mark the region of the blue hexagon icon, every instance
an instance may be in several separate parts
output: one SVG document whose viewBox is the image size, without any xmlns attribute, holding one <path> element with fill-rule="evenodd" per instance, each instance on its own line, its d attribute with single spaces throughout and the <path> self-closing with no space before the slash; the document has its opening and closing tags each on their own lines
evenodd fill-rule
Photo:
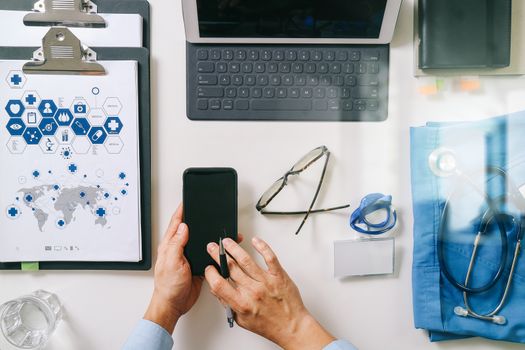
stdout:
<svg viewBox="0 0 525 350">
<path fill-rule="evenodd" d="M 5 108 L 8 114 L 11 118 L 20 118 L 25 110 L 25 108 L 21 100 L 9 100 Z"/>
<path fill-rule="evenodd" d="M 123 127 L 123 123 L 121 121 L 119 117 L 108 117 L 105 122 L 104 126 L 108 134 L 119 134 Z"/>
<path fill-rule="evenodd" d="M 30 127 L 25 130 L 23 134 L 23 137 L 28 145 L 37 145 L 40 141 L 42 138 L 42 134 L 38 128 Z"/>
<path fill-rule="evenodd" d="M 11 136 L 21 136 L 25 130 L 26 127 L 22 119 L 15 118 L 11 119 L 10 119 L 6 126 L 7 129 Z"/>
<path fill-rule="evenodd" d="M 57 110 L 57 107 L 53 100 L 42 100 L 39 105 L 38 110 L 39 110 L 41 115 L 45 118 L 54 117 L 55 114 Z"/>
<path fill-rule="evenodd" d="M 72 123 L 73 119 L 73 116 L 70 110 L 62 108 L 63 109 L 58 109 L 54 117 L 56 121 L 59 126 L 68 126 Z"/>
<path fill-rule="evenodd" d="M 53 118 L 43 118 L 39 124 L 39 128 L 42 134 L 46 136 L 53 136 L 56 132 L 58 128 L 57 124 Z"/>
<path fill-rule="evenodd" d="M 91 143 L 93 144 L 100 145 L 104 143 L 107 137 L 107 133 L 105 131 L 102 127 L 93 127 L 89 132 L 88 137 Z"/>
<path fill-rule="evenodd" d="M 86 118 L 75 118 L 73 122 L 71 126 L 71 127 L 73 131 L 76 135 L 83 136 L 87 135 L 91 126 Z"/>
</svg>

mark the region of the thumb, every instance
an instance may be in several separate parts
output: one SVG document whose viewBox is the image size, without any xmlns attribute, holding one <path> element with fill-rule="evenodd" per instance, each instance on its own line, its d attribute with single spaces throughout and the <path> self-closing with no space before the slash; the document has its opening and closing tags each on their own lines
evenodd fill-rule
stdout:
<svg viewBox="0 0 525 350">
<path fill-rule="evenodd" d="M 188 241 L 189 237 L 189 233 L 188 226 L 184 223 L 180 223 L 178 227 L 177 228 L 176 233 L 171 237 L 169 241 L 169 245 L 177 245 L 181 247 L 179 248 L 184 248 L 186 245 Z"/>
</svg>

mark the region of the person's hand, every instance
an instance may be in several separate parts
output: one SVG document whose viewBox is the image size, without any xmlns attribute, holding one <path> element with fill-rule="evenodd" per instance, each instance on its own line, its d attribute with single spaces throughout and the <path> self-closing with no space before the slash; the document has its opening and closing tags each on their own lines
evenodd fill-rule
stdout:
<svg viewBox="0 0 525 350">
<path fill-rule="evenodd" d="M 230 239 L 223 240 L 225 248 L 229 254 L 228 262 L 233 285 L 223 279 L 214 266 L 207 266 L 205 273 L 206 279 L 210 286 L 212 292 L 222 303 L 230 306 L 236 314 L 235 319 L 237 324 L 274 342 L 286 350 L 303 349 L 321 349 L 335 339 L 311 316 L 302 301 L 299 290 L 281 266 L 276 256 L 269 246 L 262 240 L 255 238 L 251 241 L 255 248 L 263 257 L 268 268 L 266 270 L 257 265 L 251 257 L 236 243 Z M 209 243 L 207 253 L 219 264 L 219 249 L 217 243 Z"/>
<path fill-rule="evenodd" d="M 158 324 L 167 330 L 171 335 L 179 318 L 190 310 L 197 300 L 200 293 L 203 277 L 192 277 L 192 273 L 188 262 L 184 255 L 184 248 L 188 241 L 189 235 L 187 224 L 182 223 L 183 208 L 180 205 L 172 218 L 166 233 L 158 249 L 158 256 L 155 268 L 155 284 L 152 298 L 144 319 L 149 320 Z"/>
</svg>

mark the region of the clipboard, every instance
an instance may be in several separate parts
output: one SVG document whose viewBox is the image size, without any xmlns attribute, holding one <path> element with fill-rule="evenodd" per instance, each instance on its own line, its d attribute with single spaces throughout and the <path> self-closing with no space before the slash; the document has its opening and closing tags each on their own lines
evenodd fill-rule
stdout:
<svg viewBox="0 0 525 350">
<path fill-rule="evenodd" d="M 139 98 L 138 105 L 139 118 L 138 131 L 139 144 L 140 184 L 141 228 L 142 260 L 138 262 L 98 262 L 54 261 L 40 262 L 35 270 L 147 270 L 151 268 L 152 253 L 151 230 L 151 144 L 150 131 L 151 127 L 150 118 L 150 72 L 149 51 L 144 48 L 91 48 L 92 52 L 95 52 L 99 61 L 108 61 L 131 60 L 138 61 L 138 94 Z M 41 49 L 46 50 L 46 46 L 42 48 L 34 47 L 20 47 L 16 48 L 6 47 L 0 47 L 0 60 L 29 60 Z M 18 270 L 23 269 L 22 263 L 18 262 L 14 263 L 0 263 L 0 270 Z M 96 74 L 96 71 L 74 71 L 70 65 L 63 74 Z M 104 68 L 95 62 L 89 62 L 93 64 L 92 69 L 99 70 Z M 75 36 L 65 28 L 52 28 L 50 33 L 56 30 L 64 30 Z M 61 72 L 47 70 L 45 74 L 58 74 Z"/>
<path fill-rule="evenodd" d="M 79 4 L 85 2 L 96 4 L 96 10 L 98 13 L 119 14 L 139 14 L 143 20 L 143 46 L 150 50 L 150 6 L 148 0 L 74 0 L 75 4 Z M 89 23 L 79 24 L 76 20 L 78 21 L 78 17 L 74 18 L 80 11 L 80 7 L 78 11 L 71 11 L 70 18 L 66 18 L 67 11 L 60 11 L 59 16 L 64 20 L 56 20 L 56 18 L 45 24 L 37 24 L 48 26 L 56 25 L 73 27 L 84 26 L 90 26 L 101 27 L 100 18 L 98 24 L 90 25 Z M 32 11 L 37 0 L 2 0 L 0 3 L 0 10 L 25 11 Z M 51 2 L 54 0 L 38 0 L 44 2 Z"/>
</svg>

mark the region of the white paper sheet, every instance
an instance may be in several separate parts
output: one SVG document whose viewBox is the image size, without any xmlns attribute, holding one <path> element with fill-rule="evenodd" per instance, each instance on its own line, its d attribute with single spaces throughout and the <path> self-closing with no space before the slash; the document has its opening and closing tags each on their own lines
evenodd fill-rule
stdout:
<svg viewBox="0 0 525 350">
<path fill-rule="evenodd" d="M 75 36 L 79 38 L 84 45 L 100 47 L 142 47 L 143 41 L 143 34 L 142 17 L 137 14 L 100 14 L 106 21 L 108 27 L 102 28 L 69 28 Z M 49 27 L 29 26 L 24 25 L 23 20 L 24 16 L 30 12 L 16 11 L 10 11 L 0 10 L 0 17 L 0 46 L 15 47 L 30 47 L 41 46 L 42 39 L 49 30 Z"/>
<path fill-rule="evenodd" d="M 139 162 L 137 61 L 100 61 L 108 74 L 104 76 L 24 75 L 21 70 L 25 61 L 0 61 L 0 165 L 0 261 L 141 261 L 141 252 Z"/>
<path fill-rule="evenodd" d="M 394 257 L 395 249 L 394 238 L 386 238 L 382 239 L 368 239 L 346 240 L 334 241 L 334 273 L 335 277 L 376 275 L 381 274 L 389 274 L 393 273 L 394 267 Z"/>
</svg>

